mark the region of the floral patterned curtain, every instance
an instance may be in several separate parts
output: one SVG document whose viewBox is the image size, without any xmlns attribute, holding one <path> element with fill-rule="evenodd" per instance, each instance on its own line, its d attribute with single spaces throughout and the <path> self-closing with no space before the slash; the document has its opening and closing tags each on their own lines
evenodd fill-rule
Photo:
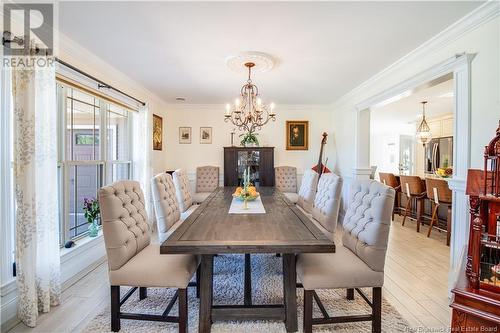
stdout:
<svg viewBox="0 0 500 333">
<path fill-rule="evenodd" d="M 17 208 L 16 213 L 16 260 L 18 299 L 18 316 L 27 326 L 34 327 L 39 312 L 48 312 L 51 307 L 59 304 L 61 291 L 60 280 L 59 228 L 57 162 L 57 111 L 56 102 L 55 71 L 53 67 L 47 68 L 16 68 L 12 70 L 13 107 L 14 111 L 14 162 L 15 192 Z"/>
<path fill-rule="evenodd" d="M 134 140 L 132 149 L 133 153 L 133 172 L 132 179 L 139 181 L 144 192 L 146 204 L 146 209 L 151 224 L 153 221 L 153 216 L 152 201 L 150 187 L 150 183 L 152 175 L 151 153 L 152 149 L 152 140 L 153 124 L 152 113 L 147 103 L 145 106 L 141 106 L 137 112 L 133 112 L 133 136 Z"/>
</svg>

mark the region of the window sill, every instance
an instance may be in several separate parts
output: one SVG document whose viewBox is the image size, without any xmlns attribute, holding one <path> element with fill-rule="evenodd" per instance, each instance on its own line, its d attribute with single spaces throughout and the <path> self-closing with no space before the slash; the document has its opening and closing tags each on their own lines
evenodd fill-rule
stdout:
<svg viewBox="0 0 500 333">
<path fill-rule="evenodd" d="M 94 237 L 86 236 L 80 238 L 76 240 L 74 240 L 75 244 L 73 247 L 69 248 L 61 247 L 60 252 L 61 264 L 69 260 L 75 256 L 81 254 L 81 252 L 87 249 L 91 248 L 104 241 L 102 231 L 100 228 L 98 236 Z"/>
</svg>

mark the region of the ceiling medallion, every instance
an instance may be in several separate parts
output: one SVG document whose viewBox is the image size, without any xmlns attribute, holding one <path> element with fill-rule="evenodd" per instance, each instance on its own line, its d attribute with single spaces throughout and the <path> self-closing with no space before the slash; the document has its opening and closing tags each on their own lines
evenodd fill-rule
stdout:
<svg viewBox="0 0 500 333">
<path fill-rule="evenodd" d="M 246 62 L 243 67 L 248 71 L 248 78 L 246 83 L 242 86 L 239 97 L 235 101 L 234 105 L 227 104 L 224 118 L 225 122 L 229 121 L 241 130 L 251 134 L 260 129 L 271 120 L 275 122 L 276 116 L 274 109 L 274 103 L 272 103 L 268 106 L 264 104 L 259 96 L 259 92 L 257 86 L 252 83 L 251 76 L 251 70 L 255 67 L 255 63 L 251 62 Z"/>
<path fill-rule="evenodd" d="M 261 52 L 251 51 L 243 52 L 239 54 L 227 57 L 226 60 L 226 64 L 232 71 L 240 73 L 241 72 L 246 72 L 247 68 L 245 66 L 246 63 L 253 63 L 254 65 L 252 69 L 253 72 L 266 72 L 271 70 L 275 66 L 275 61 L 271 55 Z"/>
</svg>

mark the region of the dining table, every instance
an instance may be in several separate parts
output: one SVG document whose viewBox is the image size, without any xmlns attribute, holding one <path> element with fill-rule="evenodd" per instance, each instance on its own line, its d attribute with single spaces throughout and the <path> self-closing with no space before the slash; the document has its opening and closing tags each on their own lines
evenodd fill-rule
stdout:
<svg viewBox="0 0 500 333">
<path fill-rule="evenodd" d="M 241 206 L 232 195 L 236 187 L 218 187 L 207 197 L 179 227 L 160 246 L 160 254 L 193 254 L 201 256 L 199 286 L 200 291 L 198 332 L 203 333 L 210 333 L 212 323 L 218 321 L 251 320 L 278 320 L 284 322 L 287 332 L 294 332 L 298 330 L 296 291 L 297 286 L 296 271 L 296 255 L 302 253 L 335 253 L 335 244 L 293 203 L 274 187 L 258 187 L 260 209 L 253 209 L 250 204 L 248 210 L 234 209 L 236 205 Z M 250 255 L 258 253 L 280 254 L 282 258 L 283 268 L 283 304 L 252 304 Z M 214 256 L 220 254 L 245 254 L 244 304 L 213 305 L 213 278 Z"/>
</svg>

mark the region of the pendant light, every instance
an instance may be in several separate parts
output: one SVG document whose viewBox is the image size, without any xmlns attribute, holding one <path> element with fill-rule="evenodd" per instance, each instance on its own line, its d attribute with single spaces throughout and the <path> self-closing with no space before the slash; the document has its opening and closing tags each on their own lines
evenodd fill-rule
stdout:
<svg viewBox="0 0 500 333">
<path fill-rule="evenodd" d="M 422 106 L 422 119 L 420 124 L 417 129 L 416 137 L 419 143 L 423 144 L 424 146 L 431 140 L 432 136 L 430 129 L 426 121 L 425 112 L 425 106 L 427 102 L 428 101 L 423 101 L 421 102 Z"/>
</svg>

